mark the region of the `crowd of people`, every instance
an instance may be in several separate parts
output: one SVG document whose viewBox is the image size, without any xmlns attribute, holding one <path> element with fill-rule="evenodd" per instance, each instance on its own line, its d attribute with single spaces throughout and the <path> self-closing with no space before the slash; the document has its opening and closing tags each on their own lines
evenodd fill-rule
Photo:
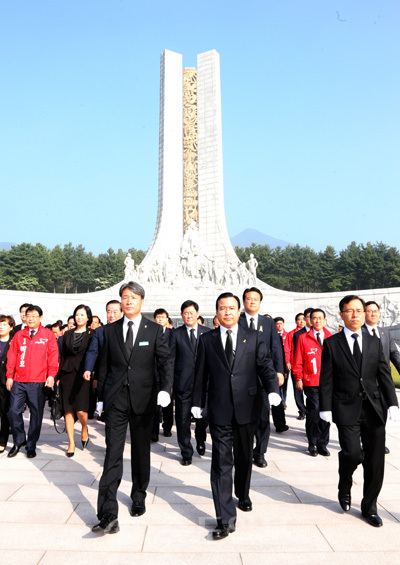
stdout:
<svg viewBox="0 0 400 565">
<path fill-rule="evenodd" d="M 42 327 L 43 312 L 40 306 L 26 303 L 20 306 L 21 324 L 17 325 L 11 315 L 0 315 L 0 453 L 5 451 L 11 430 L 13 445 L 6 456 L 15 457 L 24 446 L 27 458 L 36 457 L 46 399 L 50 400 L 55 387 L 59 387 L 68 441 L 67 458 L 75 455 L 75 422 L 79 421 L 82 450 L 90 443 L 88 421 L 96 412 L 105 425 L 106 452 L 103 472 L 99 486 L 97 513 L 99 521 L 91 530 L 101 533 L 119 532 L 117 491 L 122 478 L 124 445 L 128 424 L 130 429 L 132 487 L 131 492 L 131 516 L 140 517 L 146 510 L 145 499 L 150 476 L 150 444 L 159 440 L 161 422 L 164 436 L 171 437 L 174 418 L 182 466 L 192 465 L 192 425 L 198 456 L 205 455 L 208 429 L 212 438 L 211 482 L 217 525 L 211 536 L 216 540 L 224 538 L 236 530 L 236 507 L 245 513 L 252 510 L 250 491 L 252 465 L 265 469 L 272 420 L 277 434 L 289 431 L 285 415 L 288 383 L 291 379 L 299 420 L 305 420 L 309 456 L 331 456 L 328 449 L 330 425 L 334 421 L 338 429 L 340 445 L 338 499 L 343 512 L 350 511 L 352 476 L 359 463 L 364 466 L 364 493 L 361 507 L 363 515 L 369 524 L 378 528 L 383 523 L 377 512 L 377 499 L 383 483 L 384 457 L 389 451 L 385 444 L 385 418 L 399 419 L 399 408 L 390 370 L 390 360 L 400 372 L 400 353 L 390 333 L 379 326 L 379 304 L 353 295 L 344 296 L 339 305 L 343 326 L 333 336 L 327 329 L 324 309 L 311 307 L 295 315 L 296 327 L 287 333 L 284 318 L 260 314 L 263 294 L 257 287 L 247 288 L 242 295 L 243 311 L 239 297 L 226 291 L 216 299 L 216 314 L 210 328 L 206 325 L 195 300 L 185 300 L 181 306 L 182 325 L 175 328 L 166 310 L 160 307 L 154 313 L 152 322 L 141 314 L 145 292 L 141 284 L 127 281 L 120 288 L 120 299 L 106 303 L 106 324 L 84 304 L 78 305 L 65 324 L 60 320 Z M 28 408 L 30 417 L 27 433 L 24 424 L 24 412 Z"/>
</svg>

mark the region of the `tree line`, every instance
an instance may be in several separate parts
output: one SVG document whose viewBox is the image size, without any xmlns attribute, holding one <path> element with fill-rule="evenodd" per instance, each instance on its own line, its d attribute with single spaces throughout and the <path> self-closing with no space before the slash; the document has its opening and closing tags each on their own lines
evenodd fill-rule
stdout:
<svg viewBox="0 0 400 565">
<path fill-rule="evenodd" d="M 400 286 L 400 253 L 396 248 L 380 243 L 357 244 L 353 242 L 345 249 L 338 252 L 331 246 L 327 246 L 324 251 L 317 252 L 309 247 L 292 246 L 271 248 L 267 245 L 261 245 L 253 244 L 249 247 L 244 248 L 236 247 L 235 251 L 241 261 L 248 261 L 251 252 L 257 259 L 258 263 L 257 276 L 266 283 L 282 290 L 297 292 L 328 292 L 354 290 L 366 290 L 374 288 L 387 288 Z"/>
<path fill-rule="evenodd" d="M 8 251 L 4 250 L 0 251 L 0 288 L 13 290 L 70 293 L 91 292 L 109 288 L 124 279 L 124 261 L 127 253 L 119 249 L 116 253 L 111 248 L 105 253 L 100 254 L 96 257 L 90 252 L 86 252 L 82 245 L 74 246 L 70 243 L 63 246 L 57 245 L 52 250 L 39 243 L 33 245 L 26 243 L 14 246 Z M 140 263 L 146 254 L 142 251 L 131 248 L 127 249 L 136 263 Z"/>
<path fill-rule="evenodd" d="M 317 252 L 309 247 L 292 246 L 272 248 L 267 245 L 252 244 L 248 247 L 236 247 L 235 251 L 242 262 L 248 260 L 252 252 L 258 261 L 257 276 L 266 283 L 278 289 L 297 292 L 326 292 L 396 287 L 400 286 L 400 252 L 394 247 L 390 247 L 382 243 L 357 244 L 353 242 L 345 249 L 338 252 L 330 245 L 323 251 Z M 111 248 L 105 253 L 95 256 L 81 245 L 75 247 L 70 243 L 50 249 L 39 243 L 35 245 L 24 243 L 14 246 L 9 250 L 0 250 L 0 289 L 65 293 L 91 292 L 109 288 L 124 279 L 124 262 L 127 252 L 131 253 L 136 265 L 140 264 L 145 255 L 144 251 L 131 248 L 126 252 L 120 249 L 116 252 Z"/>
</svg>

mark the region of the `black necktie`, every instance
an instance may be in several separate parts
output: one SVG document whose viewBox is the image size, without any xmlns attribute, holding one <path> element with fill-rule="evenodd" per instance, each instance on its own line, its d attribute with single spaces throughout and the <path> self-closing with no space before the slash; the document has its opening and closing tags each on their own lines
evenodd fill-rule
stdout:
<svg viewBox="0 0 400 565">
<path fill-rule="evenodd" d="M 233 345 L 232 338 L 231 333 L 232 335 L 232 330 L 227 330 L 227 334 L 225 348 L 225 352 L 229 367 L 232 368 L 234 358 L 233 351 Z"/>
<path fill-rule="evenodd" d="M 128 357 L 129 358 L 131 354 L 133 347 L 133 328 L 132 330 L 133 322 L 129 320 L 128 325 L 128 330 L 126 335 L 125 346 Z"/>
<path fill-rule="evenodd" d="M 35 330 L 30 330 L 30 339 L 32 340 L 35 334 Z"/>
<path fill-rule="evenodd" d="M 320 337 L 320 333 L 318 331 L 316 335 L 317 336 L 317 340 L 321 347 L 322 347 L 322 342 Z"/>
<path fill-rule="evenodd" d="M 361 368 L 362 356 L 360 348 L 357 339 L 358 341 L 359 336 L 357 333 L 353 333 L 352 336 L 354 340 L 353 352 L 353 356 L 356 362 L 358 368 L 361 373 Z"/>
<path fill-rule="evenodd" d="M 191 329 L 190 330 L 190 338 L 192 349 L 195 354 L 196 351 L 196 342 L 195 329 L 193 328 Z"/>
<path fill-rule="evenodd" d="M 372 330 L 372 334 L 374 337 L 378 337 L 376 332 L 374 327 Z"/>
<path fill-rule="evenodd" d="M 251 329 L 255 330 L 254 318 L 250 318 L 250 327 L 249 325 L 250 329 Z"/>
</svg>

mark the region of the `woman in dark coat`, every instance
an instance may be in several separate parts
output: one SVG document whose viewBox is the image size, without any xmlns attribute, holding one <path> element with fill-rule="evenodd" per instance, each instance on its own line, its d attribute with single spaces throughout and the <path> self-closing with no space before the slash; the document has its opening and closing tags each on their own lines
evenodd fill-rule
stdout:
<svg viewBox="0 0 400 565">
<path fill-rule="evenodd" d="M 13 332 L 15 326 L 15 322 L 13 316 L 0 315 L 0 453 L 3 453 L 7 444 L 9 433 L 9 423 L 7 415 L 9 407 L 9 392 L 6 388 L 6 369 L 7 355 L 11 341 Z"/>
<path fill-rule="evenodd" d="M 85 356 L 94 332 L 89 328 L 92 321 L 92 311 L 87 305 L 80 305 L 76 307 L 73 315 L 76 327 L 64 333 L 58 375 L 61 391 L 62 406 L 65 414 L 65 422 L 69 443 L 67 457 L 73 457 L 75 450 L 74 432 L 75 412 L 82 426 L 81 439 L 83 450 L 87 446 L 89 439 L 87 426 L 90 394 L 90 380 L 83 377 Z"/>
</svg>

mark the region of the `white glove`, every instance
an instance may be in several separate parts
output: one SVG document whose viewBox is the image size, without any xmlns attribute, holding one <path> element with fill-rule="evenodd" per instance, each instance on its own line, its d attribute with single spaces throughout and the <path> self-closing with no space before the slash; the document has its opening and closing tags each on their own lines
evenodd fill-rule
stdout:
<svg viewBox="0 0 400 565">
<path fill-rule="evenodd" d="M 280 395 L 276 393 L 270 393 L 268 395 L 268 399 L 271 407 L 272 406 L 278 406 L 282 401 L 282 399 Z"/>
<path fill-rule="evenodd" d="M 398 406 L 391 406 L 388 408 L 389 418 L 390 420 L 395 421 L 400 421 L 400 410 Z"/>
<path fill-rule="evenodd" d="M 321 411 L 323 412 L 319 412 L 319 415 L 322 420 L 326 422 L 331 424 L 333 421 L 332 416 L 332 412 L 330 411 Z"/>
<path fill-rule="evenodd" d="M 191 408 L 191 412 L 194 418 L 197 419 L 201 419 L 202 417 L 202 409 L 199 407 L 195 407 L 195 406 Z"/>
<path fill-rule="evenodd" d="M 157 404 L 164 408 L 165 407 L 166 407 L 170 404 L 171 400 L 171 399 L 170 395 L 166 392 L 165 391 L 161 391 L 158 393 L 157 400 Z"/>
</svg>

